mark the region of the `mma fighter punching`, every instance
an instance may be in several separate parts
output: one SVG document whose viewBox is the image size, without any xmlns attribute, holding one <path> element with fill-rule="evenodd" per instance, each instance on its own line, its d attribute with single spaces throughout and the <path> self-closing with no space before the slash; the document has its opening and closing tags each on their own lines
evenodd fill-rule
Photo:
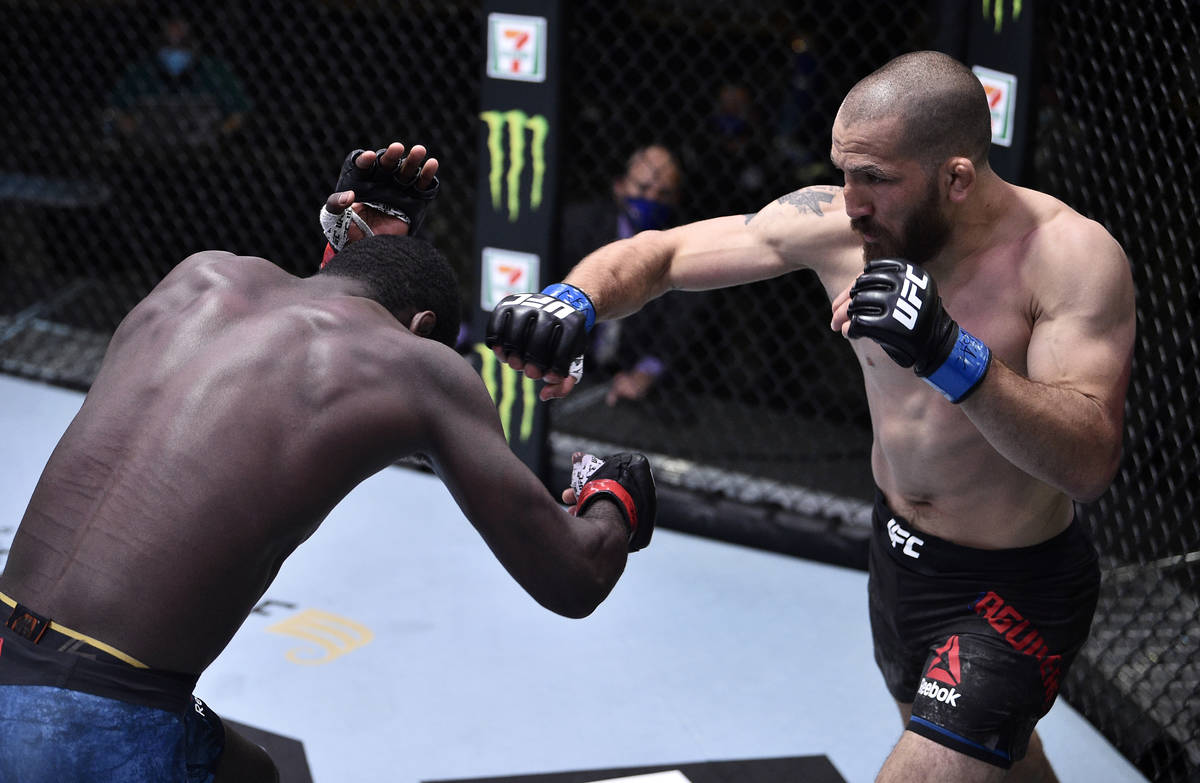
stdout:
<svg viewBox="0 0 1200 783">
<path fill-rule="evenodd" d="M 1052 705 L 1063 675 L 1087 637 L 1097 597 L 1099 575 L 1093 543 L 1075 517 L 1073 501 L 1094 499 L 1106 490 L 1118 466 L 1135 327 L 1134 289 L 1127 258 L 1107 230 L 1048 195 L 1004 182 L 989 166 L 990 116 L 984 89 L 969 68 L 938 52 L 917 52 L 898 57 L 858 83 L 846 96 L 833 123 L 831 159 L 844 176 L 843 187 L 809 187 L 784 196 L 753 215 L 722 217 L 663 231 L 648 231 L 598 249 L 540 296 L 516 295 L 497 304 L 490 322 L 487 343 L 514 368 L 547 380 L 542 399 L 565 395 L 576 382 L 567 372 L 593 320 L 622 317 L 671 289 L 707 289 L 756 281 L 801 269 L 814 270 L 832 302 L 832 327 L 849 339 L 862 369 L 874 435 L 870 466 L 878 489 L 869 554 L 869 606 L 876 660 L 907 727 L 879 773 L 880 781 L 1055 780 L 1033 727 Z M 570 303 L 577 313 L 543 305 L 556 299 Z"/>
<path fill-rule="evenodd" d="M 453 348 L 460 316 L 460 297 L 451 267 L 432 246 L 402 233 L 418 223 L 436 188 L 436 161 L 396 143 L 385 150 L 352 153 L 321 217 L 336 251 L 315 276 L 295 278 L 267 260 L 211 251 L 184 259 L 120 324 L 83 405 L 52 454 L 18 528 L 0 585 L 0 781 L 271 781 L 279 778 L 270 757 L 229 728 L 191 692 L 199 676 L 230 640 L 289 555 L 355 485 L 406 455 L 423 454 L 497 558 L 533 598 L 553 612 L 585 617 L 605 598 L 623 572 L 627 552 L 646 546 L 654 526 L 655 492 L 648 464 L 640 454 L 614 455 L 564 494 L 578 514 L 571 517 L 508 448 L 493 402 L 478 375 Z M 352 230 L 342 223 L 346 208 L 356 211 Z"/>
</svg>

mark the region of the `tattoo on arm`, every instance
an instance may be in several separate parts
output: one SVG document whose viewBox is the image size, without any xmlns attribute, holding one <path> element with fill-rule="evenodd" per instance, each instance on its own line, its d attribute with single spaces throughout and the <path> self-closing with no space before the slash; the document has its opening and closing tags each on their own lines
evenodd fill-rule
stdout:
<svg viewBox="0 0 1200 783">
<path fill-rule="evenodd" d="M 837 190 L 833 187 L 823 186 L 814 186 L 795 191 L 778 199 L 778 203 L 782 205 L 790 205 L 794 207 L 801 213 L 811 213 L 817 216 L 824 216 L 822 205 L 831 203 Z"/>
</svg>

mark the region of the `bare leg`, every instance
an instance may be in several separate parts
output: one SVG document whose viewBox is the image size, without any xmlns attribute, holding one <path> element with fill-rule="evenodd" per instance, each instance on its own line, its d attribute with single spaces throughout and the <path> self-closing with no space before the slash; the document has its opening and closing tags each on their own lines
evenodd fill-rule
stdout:
<svg viewBox="0 0 1200 783">
<path fill-rule="evenodd" d="M 906 730 L 886 761 L 876 779 L 876 783 L 911 783 L 918 780 L 924 783 L 999 783 L 1006 780 L 1005 770 L 950 749 Z"/>
<path fill-rule="evenodd" d="M 917 780 L 930 781 L 963 781 L 967 783 L 1001 781 L 1005 783 L 1058 783 L 1058 779 L 1045 755 L 1041 740 L 1035 731 L 1030 739 L 1026 756 L 1014 765 L 1006 774 L 1004 770 L 958 753 L 911 732 L 906 731 L 886 761 L 876 783 Z M 897 703 L 903 725 L 907 725 L 911 712 L 911 704 Z"/>
</svg>

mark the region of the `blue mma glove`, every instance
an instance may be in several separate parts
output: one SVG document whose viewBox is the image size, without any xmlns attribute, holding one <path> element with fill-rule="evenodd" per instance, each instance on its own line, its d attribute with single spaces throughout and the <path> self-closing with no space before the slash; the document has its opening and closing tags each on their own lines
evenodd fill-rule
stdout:
<svg viewBox="0 0 1200 783">
<path fill-rule="evenodd" d="M 490 349 L 500 345 L 506 355 L 515 354 L 524 362 L 533 364 L 544 371 L 550 370 L 562 376 L 571 375 L 577 379 L 582 375 L 582 355 L 587 343 L 587 334 L 595 323 L 595 309 L 585 292 L 566 284 L 558 283 L 545 288 L 540 294 L 526 293 L 508 295 L 496 305 L 489 320 L 484 342 Z"/>
<path fill-rule="evenodd" d="M 959 326 L 944 309 L 934 279 L 919 266 L 899 259 L 877 259 L 869 262 L 850 290 L 848 337 L 867 337 L 878 343 L 898 365 L 913 368 L 916 374 L 954 403 L 962 402 L 982 381 L 990 365 L 990 351 L 984 343 Z"/>
</svg>

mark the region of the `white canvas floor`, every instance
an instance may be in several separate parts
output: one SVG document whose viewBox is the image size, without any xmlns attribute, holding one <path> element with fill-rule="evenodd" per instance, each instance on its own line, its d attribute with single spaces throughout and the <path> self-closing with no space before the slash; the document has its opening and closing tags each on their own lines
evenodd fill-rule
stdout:
<svg viewBox="0 0 1200 783">
<path fill-rule="evenodd" d="M 393 467 L 358 487 L 284 566 L 261 606 L 199 683 L 197 694 L 223 717 L 302 741 L 315 783 L 379 781 L 392 783 L 716 760 L 825 754 L 849 783 L 870 783 L 899 734 L 900 722 L 871 657 L 863 573 L 659 530 L 650 548 L 631 557 L 625 576 L 605 603 L 587 620 L 564 620 L 541 609 L 506 575 L 434 476 Z M 0 375 L 0 564 L 45 460 L 82 400 L 82 394 Z M 1145 780 L 1061 698 L 1039 728 L 1062 783 L 1124 783 Z"/>
</svg>

